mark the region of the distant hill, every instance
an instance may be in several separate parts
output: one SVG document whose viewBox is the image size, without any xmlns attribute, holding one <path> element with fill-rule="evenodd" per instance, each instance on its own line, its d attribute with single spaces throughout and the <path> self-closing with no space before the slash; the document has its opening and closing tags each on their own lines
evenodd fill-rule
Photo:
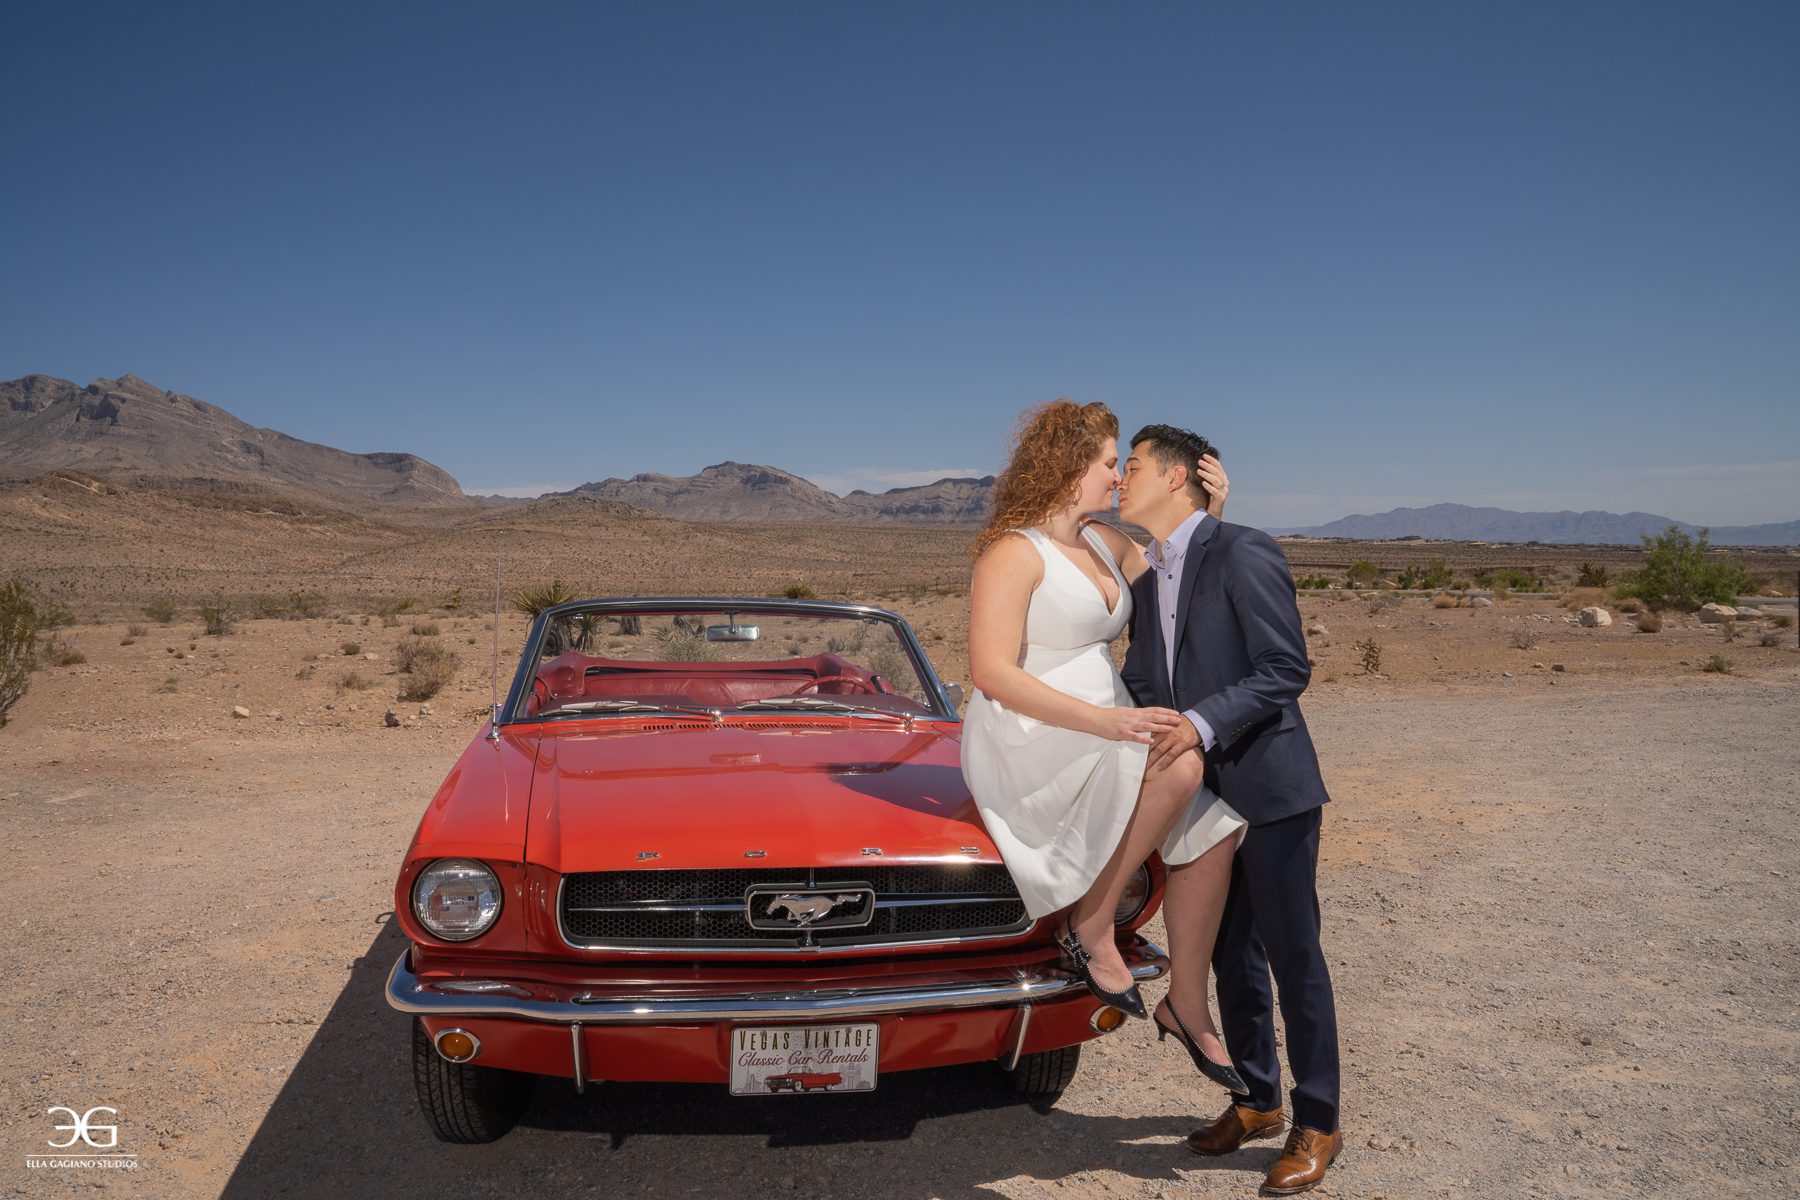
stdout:
<svg viewBox="0 0 1800 1200">
<path fill-rule="evenodd" d="M 436 466 L 410 453 L 352 453 L 249 425 L 218 406 L 162 389 L 130 374 L 115 380 L 100 379 L 82 388 L 69 381 L 38 374 L 0 383 L 0 478 L 22 479 L 61 469 L 114 478 L 209 478 L 289 486 L 343 499 L 437 503 L 464 499 L 458 481 Z"/>
<path fill-rule="evenodd" d="M 1376 540 L 1415 536 L 1434 540 L 1530 542 L 1553 544 L 1636 545 L 1644 535 L 1658 535 L 1672 525 L 1694 534 L 1700 527 L 1663 516 L 1641 512 L 1618 514 L 1602 511 L 1523 512 L 1445 503 L 1422 508 L 1400 508 L 1376 515 L 1355 514 L 1324 525 L 1268 531 L 1280 535 Z M 1711 528 L 1710 541 L 1712 545 L 1800 545 L 1800 520 L 1786 523 Z"/>
<path fill-rule="evenodd" d="M 928 485 L 894 489 L 878 494 L 859 490 L 841 498 L 792 473 L 774 467 L 726 461 L 687 477 L 650 473 L 589 483 L 558 495 L 591 497 L 640 506 L 681 520 L 779 522 L 812 521 L 923 524 L 978 524 L 983 518 L 995 478 L 941 480 Z"/>
</svg>

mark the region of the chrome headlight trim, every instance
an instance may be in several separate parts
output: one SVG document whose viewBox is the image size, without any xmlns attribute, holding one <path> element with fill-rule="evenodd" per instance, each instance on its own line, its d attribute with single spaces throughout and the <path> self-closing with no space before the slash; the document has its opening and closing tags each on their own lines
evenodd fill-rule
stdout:
<svg viewBox="0 0 1800 1200">
<path fill-rule="evenodd" d="M 473 859 L 448 858 L 434 861 L 421 870 L 412 888 L 412 908 L 415 919 L 434 937 L 452 943 L 466 942 L 482 936 L 495 925 L 503 906 L 503 894 L 497 875 L 483 863 Z M 465 888 L 475 884 L 475 894 L 462 902 L 475 904 L 478 910 L 473 922 L 455 926 L 448 925 L 432 912 L 429 900 L 432 894 L 447 886 L 461 885 Z"/>
<path fill-rule="evenodd" d="M 1151 880 L 1147 864 L 1139 867 L 1128 880 L 1115 913 L 1115 925 L 1122 926 L 1128 924 L 1142 912 L 1149 899 L 1151 891 Z"/>
</svg>

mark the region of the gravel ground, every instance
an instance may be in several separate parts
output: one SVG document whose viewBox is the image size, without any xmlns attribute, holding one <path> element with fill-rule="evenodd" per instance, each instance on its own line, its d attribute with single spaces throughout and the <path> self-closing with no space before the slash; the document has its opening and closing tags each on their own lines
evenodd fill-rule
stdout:
<svg viewBox="0 0 1800 1200">
<path fill-rule="evenodd" d="M 0 1077 L 0 1193 L 23 1196 L 520 1196 L 1236 1197 L 1253 1195 L 1275 1145 L 1202 1161 L 1179 1141 L 1221 1103 L 1170 1043 L 1159 1047 L 1141 1024 L 1088 1046 L 1079 1077 L 1054 1107 L 1031 1107 L 998 1090 L 985 1067 L 887 1077 L 871 1096 L 734 1100 L 715 1087 L 604 1085 L 577 1099 L 567 1086 L 545 1085 L 522 1127 L 491 1147 L 445 1147 L 431 1139 L 411 1096 L 405 1022 L 381 1001 L 381 985 L 402 941 L 386 923 L 394 871 L 424 802 L 471 731 L 460 713 L 397 730 L 219 722 L 212 711 L 116 712 L 96 689 L 68 710 L 40 695 L 38 715 L 0 734 L 0 791 L 8 858 L 0 948 L 14 981 L 0 997 L 9 1064 Z M 1308 705 L 1335 800 L 1327 811 L 1321 892 L 1344 1029 L 1346 1154 L 1318 1195 L 1354 1197 L 1721 1196 L 1792 1194 L 1800 1148 L 1800 959 L 1796 953 L 1800 672 L 1783 665 L 1750 678 L 1688 674 L 1673 680 L 1563 678 L 1557 688 L 1420 686 L 1408 691 L 1326 689 Z M 51 1133 L 47 1106 L 116 1106 L 120 1148 L 140 1156 L 136 1172 L 25 1170 Z"/>
</svg>

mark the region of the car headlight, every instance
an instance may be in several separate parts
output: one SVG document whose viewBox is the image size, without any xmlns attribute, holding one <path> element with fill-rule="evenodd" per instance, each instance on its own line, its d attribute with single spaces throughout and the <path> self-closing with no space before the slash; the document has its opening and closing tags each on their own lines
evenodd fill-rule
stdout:
<svg viewBox="0 0 1800 1200">
<path fill-rule="evenodd" d="M 413 912 L 421 924 L 435 936 L 447 941 L 460 942 L 478 937 L 492 926 L 500 913 L 502 893 L 498 879 L 488 867 L 477 861 L 465 859 L 443 859 L 433 863 L 421 872 L 413 888 Z"/>
<path fill-rule="evenodd" d="M 1149 872 L 1147 866 L 1140 866 L 1127 881 L 1115 912 L 1115 925 L 1124 925 L 1136 918 L 1143 909 L 1149 897 L 1151 888 Z"/>
</svg>

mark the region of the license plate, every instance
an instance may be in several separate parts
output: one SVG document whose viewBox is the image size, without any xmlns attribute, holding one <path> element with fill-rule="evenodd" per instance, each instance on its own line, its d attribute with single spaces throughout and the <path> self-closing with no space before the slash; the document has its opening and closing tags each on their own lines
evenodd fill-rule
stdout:
<svg viewBox="0 0 1800 1200">
<path fill-rule="evenodd" d="M 730 1092 L 734 1095 L 767 1095 L 873 1091 L 877 1084 L 879 1027 L 873 1023 L 834 1025 L 797 1025 L 734 1028 L 730 1032 Z"/>
</svg>

